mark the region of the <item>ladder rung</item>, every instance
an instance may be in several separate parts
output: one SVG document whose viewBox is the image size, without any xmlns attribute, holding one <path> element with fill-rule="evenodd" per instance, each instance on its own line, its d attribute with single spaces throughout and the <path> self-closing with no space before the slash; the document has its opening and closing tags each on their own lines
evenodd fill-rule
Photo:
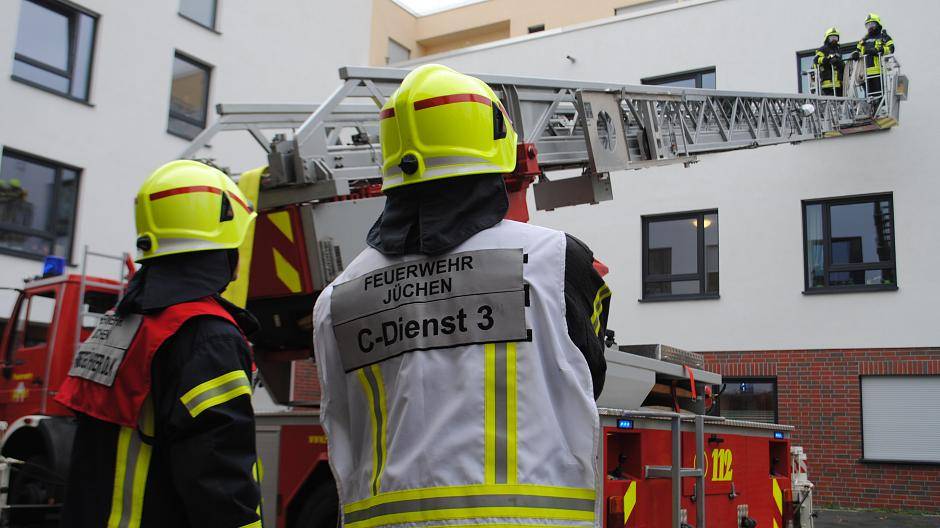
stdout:
<svg viewBox="0 0 940 528">
<path fill-rule="evenodd" d="M 668 479 L 672 478 L 672 466 L 645 466 L 645 478 L 650 479 L 663 478 Z M 695 468 L 680 468 L 680 477 L 697 477 L 702 475 L 702 470 Z"/>
</svg>

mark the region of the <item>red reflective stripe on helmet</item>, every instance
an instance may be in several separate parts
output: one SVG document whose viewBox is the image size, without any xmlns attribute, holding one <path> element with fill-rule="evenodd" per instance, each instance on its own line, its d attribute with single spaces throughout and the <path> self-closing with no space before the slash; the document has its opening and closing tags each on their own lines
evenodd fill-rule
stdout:
<svg viewBox="0 0 940 528">
<path fill-rule="evenodd" d="M 228 195 L 246 210 L 246 212 L 251 213 L 253 212 L 253 209 L 236 195 L 233 193 L 229 192 Z"/>
<path fill-rule="evenodd" d="M 492 101 L 486 97 L 481 95 L 468 93 L 466 94 L 457 94 L 435 97 L 414 102 L 414 110 L 419 110 L 448 104 L 466 102 L 474 102 L 487 105 L 491 105 Z"/>
<path fill-rule="evenodd" d="M 191 186 L 189 187 L 181 187 L 162 191 L 150 194 L 149 197 L 151 201 L 154 201 L 163 198 L 175 195 L 199 192 L 208 192 L 221 195 L 222 190 L 218 188 L 209 186 Z"/>
<path fill-rule="evenodd" d="M 380 120 L 392 117 L 396 116 L 395 115 L 395 109 L 392 107 L 388 108 L 387 108 L 380 111 L 379 118 Z"/>
</svg>

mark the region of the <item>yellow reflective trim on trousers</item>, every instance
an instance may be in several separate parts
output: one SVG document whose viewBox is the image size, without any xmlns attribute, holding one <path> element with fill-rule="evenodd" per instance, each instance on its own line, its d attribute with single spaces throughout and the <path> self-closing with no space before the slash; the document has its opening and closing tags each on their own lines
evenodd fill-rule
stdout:
<svg viewBox="0 0 940 528">
<path fill-rule="evenodd" d="M 611 292 L 609 288 L 606 284 L 603 284 L 596 293 L 593 305 L 593 312 L 591 320 L 595 335 L 598 335 L 600 330 L 600 318 L 603 312 L 603 301 L 611 296 Z"/>
<path fill-rule="evenodd" d="M 107 528 L 139 528 L 141 523 L 147 478 L 152 451 L 152 446 L 142 441 L 137 431 L 133 428 L 121 427 L 118 436 L 114 485 Z M 152 412 L 145 403 L 144 414 L 148 414 Z"/>
<path fill-rule="evenodd" d="M 251 386 L 247 374 L 240 369 L 222 375 L 200 384 L 187 392 L 180 399 L 190 414 L 194 418 L 207 409 L 226 402 L 241 395 L 251 395 Z"/>
<path fill-rule="evenodd" d="M 517 366 L 516 343 L 506 343 L 506 369 L 507 441 L 506 471 L 508 484 L 517 484 L 517 374 L 516 370 Z"/>
<path fill-rule="evenodd" d="M 145 443 L 141 442 L 140 450 L 138 456 L 134 473 L 133 486 L 132 505 L 129 528 L 138 528 L 141 524 L 147 477 L 152 453 L 152 447 Z"/>
<path fill-rule="evenodd" d="M 247 525 L 243 525 L 243 526 L 238 528 L 260 528 L 262 527 L 261 520 L 259 520 L 254 522 Z"/>
<path fill-rule="evenodd" d="M 496 466 L 495 455 L 496 432 L 495 403 L 495 344 L 489 343 L 484 345 L 484 451 L 484 482 L 491 484 L 495 482 Z"/>
<path fill-rule="evenodd" d="M 369 528 L 382 527 L 393 524 L 413 522 L 440 521 L 479 518 L 519 518 L 586 521 L 594 521 L 594 511 L 561 510 L 537 508 L 499 507 L 484 507 L 482 508 L 461 508 L 420 511 L 385 515 L 361 521 L 343 524 L 347 528 Z"/>
<path fill-rule="evenodd" d="M 384 471 L 387 455 L 387 413 L 384 381 L 382 377 L 381 370 L 378 364 L 358 369 L 358 377 L 368 400 L 370 418 L 372 426 L 372 481 L 371 488 L 373 495 L 378 494 L 381 486 L 381 476 Z"/>
<path fill-rule="evenodd" d="M 132 428 L 121 427 L 118 437 L 114 481 L 111 504 L 111 509 L 108 521 L 107 528 L 118 528 L 120 522 L 122 517 L 124 483 L 127 466 L 127 460 L 128 448 L 130 441 L 130 437 L 133 432 Z"/>
<path fill-rule="evenodd" d="M 382 504 L 421 499 L 448 497 L 486 495 L 517 495 L 594 500 L 596 495 L 594 489 L 557 486 L 547 486 L 531 484 L 510 484 L 498 485 L 476 484 L 461 486 L 445 486 L 386 492 L 363 500 L 344 505 L 343 509 L 344 513 L 351 513 Z"/>
</svg>

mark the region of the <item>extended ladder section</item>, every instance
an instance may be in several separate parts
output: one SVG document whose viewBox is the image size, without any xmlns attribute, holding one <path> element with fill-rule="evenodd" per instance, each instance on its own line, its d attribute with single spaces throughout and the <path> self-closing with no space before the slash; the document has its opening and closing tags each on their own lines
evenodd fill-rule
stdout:
<svg viewBox="0 0 940 528">
<path fill-rule="evenodd" d="M 496 90 L 520 138 L 520 157 L 516 172 L 531 179 L 536 177 L 535 194 L 538 209 L 547 209 L 611 199 L 610 172 L 678 163 L 691 164 L 702 154 L 812 140 L 891 127 L 898 123 L 900 101 L 906 99 L 908 83 L 895 60 L 885 60 L 884 93 L 876 98 L 737 92 L 548 79 L 499 75 L 476 75 Z M 379 110 L 409 71 L 404 69 L 348 67 L 340 69 L 341 86 L 321 105 L 218 105 L 219 120 L 198 136 L 182 154 L 183 159 L 193 157 L 221 130 L 247 130 L 269 154 L 269 172 L 263 183 L 261 208 L 347 196 L 361 186 L 380 181 L 382 160 L 379 139 Z M 569 169 L 580 171 L 573 177 L 549 178 L 545 173 Z M 278 132 L 270 139 L 264 131 Z"/>
</svg>

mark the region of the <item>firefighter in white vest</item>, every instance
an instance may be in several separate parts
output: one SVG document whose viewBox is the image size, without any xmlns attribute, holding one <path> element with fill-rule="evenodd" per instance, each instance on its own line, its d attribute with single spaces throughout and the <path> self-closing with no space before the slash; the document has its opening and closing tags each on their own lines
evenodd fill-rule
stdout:
<svg viewBox="0 0 940 528">
<path fill-rule="evenodd" d="M 337 484 L 342 522 L 348 528 L 488 525 L 589 527 L 600 526 L 600 502 L 597 495 L 598 415 L 595 400 L 602 389 L 606 367 L 603 350 L 610 291 L 593 267 L 593 254 L 582 242 L 562 232 L 503 219 L 509 204 L 502 176 L 515 168 L 517 135 L 494 91 L 482 81 L 439 65 L 425 65 L 410 72 L 379 114 L 386 207 L 368 235 L 368 246 L 320 296 L 314 310 L 314 342 L 322 393 L 321 418 L 329 439 L 329 458 Z"/>
</svg>

